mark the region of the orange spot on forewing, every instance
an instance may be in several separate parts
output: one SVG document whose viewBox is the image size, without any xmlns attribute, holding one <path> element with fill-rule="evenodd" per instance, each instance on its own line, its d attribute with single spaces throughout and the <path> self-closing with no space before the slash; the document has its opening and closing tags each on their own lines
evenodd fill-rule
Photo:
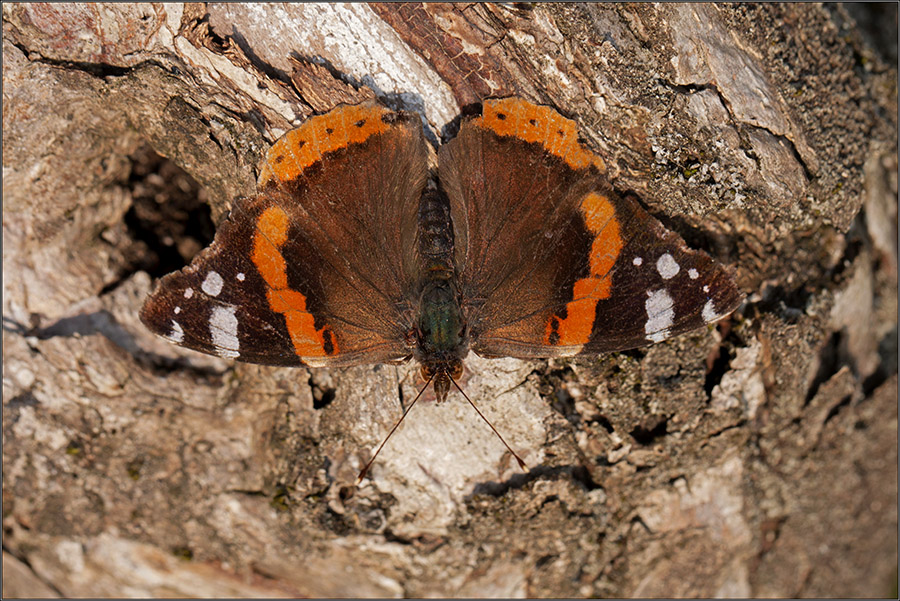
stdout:
<svg viewBox="0 0 900 601">
<path fill-rule="evenodd" d="M 614 207 L 608 198 L 598 193 L 589 193 L 582 201 L 580 208 L 586 229 L 594 235 L 589 258 L 589 276 L 576 281 L 573 286 L 573 301 L 567 303 L 565 320 L 555 315 L 551 316 L 545 335 L 545 343 L 566 346 L 584 345 L 589 341 L 596 315 L 596 307 L 598 302 L 609 297 L 612 289 L 611 271 L 624 245 Z M 552 325 L 556 324 L 557 339 L 552 338 Z"/>
<path fill-rule="evenodd" d="M 310 124 L 311 134 L 314 140 L 319 153 L 324 154 L 346 147 L 348 143 L 348 138 L 345 121 L 346 111 L 340 111 L 334 115 L 327 115 L 322 118 L 314 119 Z"/>
<path fill-rule="evenodd" d="M 315 327 L 314 318 L 310 313 L 294 310 L 285 312 L 286 326 L 290 334 L 297 356 L 304 357 L 323 356 L 327 354 L 325 350 L 324 332 L 327 328 L 317 331 Z"/>
<path fill-rule="evenodd" d="M 276 246 L 280 246 L 286 243 L 289 223 L 287 214 L 279 207 L 271 207 L 265 211 L 258 220 L 257 225 L 258 233 L 265 237 L 270 243 Z"/>
<path fill-rule="evenodd" d="M 483 116 L 473 121 L 474 126 L 486 128 L 501 136 L 513 136 L 526 141 L 540 144 L 547 152 L 558 157 L 575 170 L 584 169 L 592 165 L 601 171 L 606 171 L 602 159 L 579 143 L 577 127 L 574 121 L 564 118 L 552 108 L 533 104 L 517 97 L 485 101 L 483 108 Z"/>
<path fill-rule="evenodd" d="M 574 122 L 564 118 L 553 110 L 549 116 L 548 139 L 545 148 L 552 154 L 560 157 L 564 155 L 564 149 L 574 142 L 573 141 L 577 143 L 577 131 Z"/>
<path fill-rule="evenodd" d="M 598 193 L 592 192 L 585 196 L 581 204 L 581 210 L 584 220 L 585 225 L 590 232 L 596 234 L 603 230 L 608 223 L 615 217 L 615 210 L 608 198 Z"/>
<path fill-rule="evenodd" d="M 363 105 L 339 107 L 324 115 L 312 117 L 298 127 L 284 134 L 272 147 L 267 154 L 266 162 L 261 171 L 258 184 L 261 188 L 271 180 L 288 181 L 295 179 L 307 168 L 321 159 L 324 154 L 336 151 L 353 144 L 361 143 L 372 136 L 387 131 L 391 126 L 382 117 L 391 112 L 388 109 L 374 104 L 361 104 Z"/>
<path fill-rule="evenodd" d="M 282 181 L 289 181 L 296 178 L 304 169 L 320 158 L 314 147 L 308 143 L 308 129 L 303 126 L 288 132 L 277 141 L 268 152 L 265 167 L 261 172 L 258 184 L 260 188 L 272 178 Z"/>
<path fill-rule="evenodd" d="M 615 217 L 615 211 L 612 204 L 606 197 L 596 193 L 589 193 L 582 202 L 582 211 L 586 226 L 591 233 L 595 234 L 590 257 L 590 271 L 593 276 L 605 276 L 613 266 L 622 248 L 623 242 L 620 235 L 618 222 Z"/>
<path fill-rule="evenodd" d="M 583 299 L 567 303 L 567 317 L 559 320 L 557 328 L 558 340 L 556 344 L 563 346 L 584 345 L 588 340 L 594 320 L 594 313 L 597 301 L 590 299 Z"/>
<path fill-rule="evenodd" d="M 288 287 L 286 262 L 279 249 L 287 241 L 289 228 L 288 215 L 279 207 L 270 207 L 263 212 L 258 220 L 253 242 L 252 261 L 268 286 L 267 299 L 272 310 L 285 316 L 286 325 L 297 355 L 301 357 L 326 356 L 325 332 L 328 326 L 316 331 L 314 317 L 307 311 L 305 295 Z M 335 344 L 331 352 L 338 352 Z"/>
<path fill-rule="evenodd" d="M 482 118 L 476 120 L 475 124 L 491 130 L 501 136 L 511 136 L 516 134 L 518 119 L 518 108 L 508 102 L 500 101 L 484 103 Z"/>
<path fill-rule="evenodd" d="M 360 143 L 374 135 L 387 131 L 390 126 L 382 118 L 390 111 L 376 105 L 362 105 L 358 106 L 345 107 L 342 114 L 348 137 L 348 143 Z"/>
<path fill-rule="evenodd" d="M 610 224 L 599 233 L 592 244 L 590 260 L 590 266 L 591 274 L 595 277 L 605 277 L 613 267 L 616 261 L 622 246 L 621 238 L 619 236 L 618 226 L 617 222 L 610 222 Z"/>
<path fill-rule="evenodd" d="M 521 115 L 518 126 L 517 137 L 528 142 L 538 143 L 546 146 L 547 138 L 547 128 L 549 121 L 547 111 L 538 106 L 527 103 L 523 103 L 520 112 Z"/>
<path fill-rule="evenodd" d="M 290 312 L 306 312 L 306 298 L 303 294 L 293 290 L 287 289 L 279 289 L 277 294 L 273 294 L 269 299 L 270 306 L 273 311 L 286 314 Z"/>
<path fill-rule="evenodd" d="M 287 288 L 286 264 L 278 248 L 286 242 L 288 225 L 287 216 L 281 208 L 273 207 L 265 211 L 258 220 L 256 233 L 254 239 L 252 259 L 254 264 L 268 285 L 272 288 L 278 290 Z"/>
</svg>

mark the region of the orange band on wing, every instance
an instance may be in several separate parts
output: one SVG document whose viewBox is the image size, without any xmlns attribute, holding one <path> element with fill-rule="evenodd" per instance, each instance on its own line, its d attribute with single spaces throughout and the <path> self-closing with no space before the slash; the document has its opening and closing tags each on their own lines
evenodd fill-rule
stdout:
<svg viewBox="0 0 900 601">
<path fill-rule="evenodd" d="M 580 209 L 587 229 L 594 235 L 589 260 L 590 273 L 588 277 L 577 280 L 573 287 L 573 301 L 567 303 L 565 320 L 553 315 L 548 322 L 545 334 L 545 344 L 564 346 L 584 345 L 589 341 L 596 315 L 596 307 L 598 302 L 610 296 L 612 286 L 611 271 L 624 244 L 620 234 L 619 223 L 615 215 L 615 210 L 609 199 L 599 193 L 589 193 L 582 201 Z"/>
<path fill-rule="evenodd" d="M 338 352 L 332 331 L 328 326 L 316 331 L 314 316 L 307 311 L 306 298 L 303 294 L 288 287 L 286 262 L 280 250 L 288 238 L 288 216 L 280 207 L 270 207 L 264 211 L 257 221 L 257 227 L 253 242 L 252 261 L 269 287 L 267 291 L 267 299 L 272 310 L 285 315 L 286 325 L 297 355 L 303 357 L 324 356 Z"/>
<path fill-rule="evenodd" d="M 271 180 L 290 181 L 297 178 L 303 170 L 321 159 L 323 154 L 344 148 L 351 144 L 360 143 L 373 135 L 387 131 L 391 125 L 382 118 L 391 112 L 388 109 L 374 104 L 367 104 L 339 107 L 324 115 L 312 117 L 296 129 L 289 131 L 274 144 L 269 151 L 257 184 L 261 188 Z"/>
<path fill-rule="evenodd" d="M 476 126 L 486 128 L 501 136 L 512 136 L 525 141 L 540 144 L 547 152 L 560 158 L 574 169 L 579 170 L 592 165 L 602 172 L 606 170 L 603 160 L 579 143 L 577 127 L 574 121 L 565 118 L 549 107 L 536 105 L 518 98 L 485 101 L 483 108 L 483 116 L 472 121 Z"/>
</svg>

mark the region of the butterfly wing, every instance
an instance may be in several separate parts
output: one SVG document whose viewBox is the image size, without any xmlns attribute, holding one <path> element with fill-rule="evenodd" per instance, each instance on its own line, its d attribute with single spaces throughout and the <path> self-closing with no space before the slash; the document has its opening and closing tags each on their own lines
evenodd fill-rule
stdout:
<svg viewBox="0 0 900 601">
<path fill-rule="evenodd" d="M 454 227 L 459 283 L 475 352 L 486 356 L 551 357 L 627 349 L 650 344 L 712 322 L 735 310 L 742 298 L 727 271 L 703 253 L 689 249 L 682 240 L 643 210 L 633 198 L 617 196 L 604 177 L 602 161 L 579 144 L 575 124 L 552 110 L 515 98 L 485 102 L 483 116 L 464 121 L 457 137 L 440 150 L 440 178 L 449 199 Z"/>
<path fill-rule="evenodd" d="M 214 242 L 181 271 L 164 277 L 142 308 L 141 318 L 148 328 L 178 344 L 202 352 L 259 364 L 330 366 L 392 361 L 410 356 L 407 334 L 412 323 L 408 303 L 414 283 L 414 250 L 418 202 L 427 181 L 427 150 L 418 119 L 371 103 L 342 107 L 312 119 L 284 135 L 269 151 L 259 179 L 259 195 L 236 201 L 233 211 L 217 231 Z"/>
</svg>

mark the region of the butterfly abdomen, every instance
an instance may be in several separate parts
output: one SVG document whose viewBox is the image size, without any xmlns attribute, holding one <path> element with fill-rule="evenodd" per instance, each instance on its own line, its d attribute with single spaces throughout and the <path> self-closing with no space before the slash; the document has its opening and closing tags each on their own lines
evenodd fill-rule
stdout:
<svg viewBox="0 0 900 601">
<path fill-rule="evenodd" d="M 455 271 L 453 262 L 454 239 L 450 211 L 450 206 L 445 194 L 432 182 L 424 192 L 421 199 L 418 214 L 417 249 L 419 257 L 420 266 L 424 275 L 422 283 L 430 279 L 451 279 Z"/>
<path fill-rule="evenodd" d="M 433 183 L 423 194 L 420 204 L 417 239 L 417 249 L 420 266 L 419 301 L 416 320 L 418 344 L 416 358 L 423 363 L 441 362 L 462 358 L 467 351 L 465 341 L 465 327 L 460 307 L 454 260 L 454 240 L 449 203 L 445 194 Z"/>
</svg>

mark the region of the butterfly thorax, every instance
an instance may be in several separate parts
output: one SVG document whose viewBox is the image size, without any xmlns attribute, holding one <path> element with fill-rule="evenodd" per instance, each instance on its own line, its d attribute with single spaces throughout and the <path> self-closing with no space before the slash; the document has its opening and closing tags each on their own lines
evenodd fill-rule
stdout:
<svg viewBox="0 0 900 601">
<path fill-rule="evenodd" d="M 445 196 L 437 186 L 431 185 L 424 193 L 420 203 L 417 242 L 418 260 L 420 265 L 419 300 L 416 316 L 416 345 L 414 356 L 422 366 L 422 375 L 427 379 L 433 378 L 435 394 L 439 401 L 444 400 L 451 384 L 450 378 L 458 378 L 462 372 L 462 360 L 468 351 L 468 342 L 456 279 L 456 272 L 453 259 L 454 242 L 449 203 Z"/>
</svg>

